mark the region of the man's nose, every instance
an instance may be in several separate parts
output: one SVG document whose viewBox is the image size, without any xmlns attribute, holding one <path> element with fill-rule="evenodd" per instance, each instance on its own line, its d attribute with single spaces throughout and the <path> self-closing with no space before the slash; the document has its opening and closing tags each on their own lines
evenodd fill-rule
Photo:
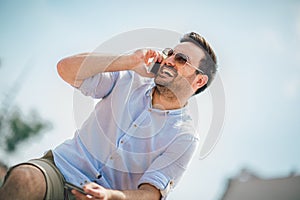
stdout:
<svg viewBox="0 0 300 200">
<path fill-rule="evenodd" d="M 175 58 L 174 60 L 175 56 L 173 54 L 171 57 L 170 55 L 167 59 L 166 57 L 165 64 L 169 66 L 175 67 Z"/>
</svg>

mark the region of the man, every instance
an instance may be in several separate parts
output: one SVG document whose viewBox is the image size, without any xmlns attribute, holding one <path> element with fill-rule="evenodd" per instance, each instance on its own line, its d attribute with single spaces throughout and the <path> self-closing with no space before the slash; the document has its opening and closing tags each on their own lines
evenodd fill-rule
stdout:
<svg viewBox="0 0 300 200">
<path fill-rule="evenodd" d="M 78 199 L 104 199 L 156 200 L 166 198 L 170 189 L 174 188 L 182 176 L 198 145 L 198 138 L 194 127 L 194 123 L 189 114 L 189 108 L 188 101 L 190 97 L 202 91 L 209 86 L 216 73 L 216 57 L 212 49 L 203 37 L 193 32 L 185 35 L 174 49 L 166 49 L 161 53 L 151 50 L 138 50 L 128 55 L 115 56 L 101 55 L 92 53 L 75 55 L 61 60 L 58 64 L 58 73 L 66 82 L 77 88 L 85 95 L 100 99 L 95 108 L 80 130 L 76 131 L 73 139 L 66 141 L 40 159 L 36 159 L 13 167 L 8 173 L 4 185 L 0 191 L 0 199 L 64 199 L 76 197 Z M 83 188 L 85 194 L 73 189 L 72 194 L 63 188 L 66 181 Z M 161 64 L 157 74 L 151 74 L 146 69 L 150 64 L 149 59 Z"/>
</svg>

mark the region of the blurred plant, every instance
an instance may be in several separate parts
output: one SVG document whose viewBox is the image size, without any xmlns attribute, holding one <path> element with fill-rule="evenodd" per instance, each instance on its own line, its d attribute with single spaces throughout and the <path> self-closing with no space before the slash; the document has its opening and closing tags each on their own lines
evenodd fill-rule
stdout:
<svg viewBox="0 0 300 200">
<path fill-rule="evenodd" d="M 53 127 L 52 126 L 51 123 L 42 119 L 36 111 L 30 111 L 25 117 L 19 108 L 14 104 L 14 100 L 18 93 L 24 83 L 24 81 L 28 75 L 30 70 L 33 65 L 30 59 L 16 80 L 12 82 L 11 86 L 7 89 L 8 92 L 1 92 L 0 101 L 0 155 L 4 155 L 7 153 L 12 153 L 16 151 L 18 147 L 22 142 L 41 134 Z M 4 176 L 7 170 L 7 166 L 4 161 L 9 157 L 5 156 L 6 157 L 0 158 L 0 186 L 1 186 Z M 0 58 L 0 70 L 2 67 L 2 61 Z"/>
<path fill-rule="evenodd" d="M 51 123 L 42 119 L 36 111 L 31 111 L 27 116 L 23 116 L 21 111 L 13 102 L 19 91 L 23 85 L 25 80 L 28 76 L 30 70 L 33 65 L 32 60 L 29 60 L 27 64 L 23 68 L 23 69 L 15 81 L 11 85 L 6 93 L 2 93 L 2 98 L 0 108 L 0 151 L 3 151 L 9 153 L 16 151 L 18 145 L 22 142 L 32 137 L 40 134 L 48 130 L 52 127 Z M 4 64 L 0 60 L 0 64 Z"/>
<path fill-rule="evenodd" d="M 2 149 L 6 152 L 11 153 L 15 151 L 17 147 L 21 142 L 26 140 L 34 136 L 38 135 L 51 127 L 50 123 L 44 120 L 38 115 L 36 111 L 31 111 L 27 117 L 23 117 L 21 112 L 18 108 L 14 108 L 12 112 L 6 113 L 0 112 L 0 145 Z"/>
</svg>

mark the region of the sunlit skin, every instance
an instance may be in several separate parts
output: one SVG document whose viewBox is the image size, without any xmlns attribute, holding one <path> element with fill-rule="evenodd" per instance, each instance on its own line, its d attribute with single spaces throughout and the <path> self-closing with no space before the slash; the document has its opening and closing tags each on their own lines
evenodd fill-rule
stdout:
<svg viewBox="0 0 300 200">
<path fill-rule="evenodd" d="M 168 104 L 168 107 L 165 107 L 165 109 L 176 109 L 181 107 L 185 105 L 192 94 L 199 88 L 206 84 L 208 79 L 206 75 L 200 74 L 195 73 L 196 70 L 189 65 L 199 66 L 200 61 L 205 55 L 203 51 L 197 46 L 192 43 L 188 42 L 184 42 L 177 45 L 174 49 L 175 53 L 183 53 L 189 57 L 188 64 L 183 65 L 179 65 L 175 60 L 173 55 L 167 58 L 161 62 L 161 67 L 156 76 L 154 80 L 156 84 L 156 89 L 153 96 L 153 105 L 164 105 L 159 103 L 159 101 L 166 102 L 163 104 Z M 160 100 L 157 99 L 158 96 Z"/>
</svg>

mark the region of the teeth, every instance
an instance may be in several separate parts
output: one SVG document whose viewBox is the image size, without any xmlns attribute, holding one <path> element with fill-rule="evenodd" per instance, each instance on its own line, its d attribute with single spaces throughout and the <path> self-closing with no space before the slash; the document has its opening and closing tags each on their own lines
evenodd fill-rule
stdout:
<svg viewBox="0 0 300 200">
<path fill-rule="evenodd" d="M 170 76 L 173 76 L 173 73 L 167 69 L 163 69 L 163 72 Z"/>
</svg>

